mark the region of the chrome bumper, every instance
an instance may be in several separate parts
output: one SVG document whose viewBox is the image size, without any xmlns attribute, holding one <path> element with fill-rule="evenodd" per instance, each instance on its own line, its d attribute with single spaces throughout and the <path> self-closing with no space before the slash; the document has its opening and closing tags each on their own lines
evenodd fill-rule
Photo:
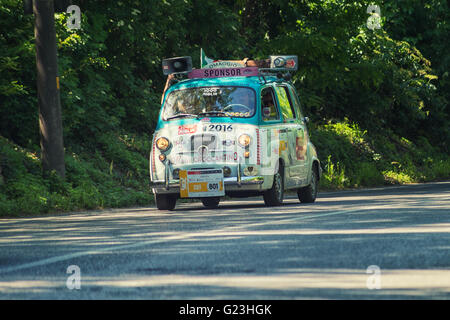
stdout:
<svg viewBox="0 0 450 320">
<path fill-rule="evenodd" d="M 246 190 L 261 191 L 264 180 L 264 176 L 242 176 L 242 171 L 240 162 L 238 163 L 237 172 L 237 177 L 224 177 L 224 181 L 225 191 L 233 191 Z M 180 193 L 180 183 L 178 179 L 170 180 L 170 176 L 169 172 L 171 163 L 169 161 L 165 163 L 164 174 L 164 180 L 150 181 L 150 186 L 154 193 Z"/>
<path fill-rule="evenodd" d="M 229 191 L 248 190 L 260 191 L 263 183 L 264 183 L 264 177 L 260 176 L 251 176 L 247 177 L 240 177 L 240 179 L 237 177 L 225 177 L 224 179 L 225 191 Z M 151 181 L 150 186 L 153 190 L 153 192 L 162 193 L 180 193 L 180 185 L 179 180 L 175 180 L 169 181 L 159 180 L 161 181 Z"/>
</svg>

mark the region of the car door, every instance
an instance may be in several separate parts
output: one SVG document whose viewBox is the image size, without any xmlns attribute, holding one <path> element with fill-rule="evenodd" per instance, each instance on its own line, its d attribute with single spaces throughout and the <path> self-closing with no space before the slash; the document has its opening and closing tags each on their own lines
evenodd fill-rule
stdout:
<svg viewBox="0 0 450 320">
<path fill-rule="evenodd" d="M 296 100 L 292 92 L 292 88 L 287 84 L 276 84 L 276 90 L 277 96 L 284 123 L 283 128 L 287 135 L 287 143 L 289 164 L 286 166 L 287 180 L 287 187 L 292 188 L 302 185 L 306 180 L 307 176 L 306 155 L 306 150 L 307 136 L 303 119 L 294 101 Z"/>
<path fill-rule="evenodd" d="M 281 113 L 278 105 L 273 84 L 269 84 L 261 89 L 261 120 L 262 120 L 260 128 L 261 146 L 261 163 L 262 167 L 261 168 L 265 175 L 269 175 L 273 176 L 278 168 L 277 167 L 278 159 L 284 157 L 284 152 L 282 142 L 287 141 L 287 133 L 280 130 L 283 126 L 281 118 Z"/>
<path fill-rule="evenodd" d="M 308 176 L 310 165 L 308 162 L 307 148 L 309 143 L 309 135 L 307 125 L 307 119 L 303 114 L 299 97 L 294 87 L 288 84 L 289 91 L 291 96 L 294 109 L 297 115 L 297 121 L 299 125 L 299 131 L 297 132 L 296 149 L 296 156 L 300 166 L 301 170 L 300 174 L 301 174 L 303 180 L 302 183 L 306 183 L 308 179 Z"/>
</svg>

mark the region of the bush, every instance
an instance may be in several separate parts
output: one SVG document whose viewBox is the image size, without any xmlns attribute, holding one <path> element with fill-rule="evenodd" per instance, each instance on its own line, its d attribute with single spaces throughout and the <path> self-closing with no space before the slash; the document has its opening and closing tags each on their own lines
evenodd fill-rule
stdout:
<svg viewBox="0 0 450 320">
<path fill-rule="evenodd" d="M 358 125 L 349 123 L 348 120 L 341 122 L 329 122 L 324 125 L 313 127 L 311 131 L 311 139 L 317 149 L 319 158 L 322 162 L 323 176 L 320 186 L 325 189 L 340 189 L 352 187 L 367 187 L 380 186 L 386 184 L 400 184 L 431 181 L 450 178 L 450 160 L 435 147 L 424 137 L 420 137 L 416 143 L 407 139 L 396 136 L 393 132 L 388 130 L 381 134 L 369 136 L 368 132 L 361 129 Z"/>
<path fill-rule="evenodd" d="M 331 161 L 331 155 L 327 157 L 327 161 L 324 165 L 324 169 L 322 178 L 320 182 L 320 186 L 325 189 L 342 189 L 348 186 L 348 179 L 345 175 L 345 169 L 338 161 L 336 164 Z"/>
<path fill-rule="evenodd" d="M 37 109 L 35 48 L 32 15 L 23 15 L 22 0 L 0 0 L 0 214 L 34 213 L 144 204 L 152 200 L 148 186 L 148 158 L 150 142 L 159 110 L 160 94 L 166 82 L 160 67 L 163 58 L 188 55 L 198 62 L 200 47 L 204 48 L 208 56 L 215 59 L 267 58 L 270 54 L 296 54 L 299 58 L 299 69 L 293 76 L 293 83 L 300 94 L 302 106 L 311 120 L 311 134 L 324 168 L 323 188 L 342 188 L 446 179 L 450 177 L 448 150 L 450 144 L 448 54 L 448 7 L 445 1 L 413 1 L 408 5 L 384 1 L 383 29 L 370 31 L 366 26 L 367 17 L 366 4 L 356 1 L 272 1 L 264 2 L 203 0 L 140 1 L 122 0 L 110 5 L 99 5 L 98 1 L 82 1 L 82 29 L 68 31 L 66 24 L 68 14 L 55 14 L 67 174 L 65 182 L 53 175 L 42 179 L 39 155 L 39 125 Z"/>
<path fill-rule="evenodd" d="M 104 155 L 98 152 L 93 155 L 86 154 L 78 155 L 72 152 L 66 152 L 66 180 L 61 179 L 54 171 L 42 178 L 39 158 L 34 154 L 14 144 L 0 136 L 0 163 L 2 179 L 0 185 L 0 216 L 10 216 L 26 214 L 42 214 L 52 212 L 61 212 L 88 209 L 97 209 L 111 207 L 119 207 L 141 205 L 147 205 L 153 201 L 148 184 L 148 163 L 142 154 L 148 145 L 145 141 L 137 138 L 123 139 L 112 136 L 108 136 L 101 139 L 104 143 L 110 143 L 108 150 Z"/>
<path fill-rule="evenodd" d="M 353 185 L 356 186 L 371 187 L 384 185 L 385 181 L 383 174 L 380 172 L 375 164 L 370 162 L 363 162 L 358 164 L 355 171 L 353 175 Z"/>
</svg>

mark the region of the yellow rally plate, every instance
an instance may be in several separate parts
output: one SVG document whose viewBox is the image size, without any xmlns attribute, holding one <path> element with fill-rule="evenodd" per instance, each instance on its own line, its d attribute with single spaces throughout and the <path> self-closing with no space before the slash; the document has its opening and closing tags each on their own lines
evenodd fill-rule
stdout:
<svg viewBox="0 0 450 320">
<path fill-rule="evenodd" d="M 180 170 L 179 174 L 180 184 L 180 197 L 183 198 L 208 197 L 224 196 L 225 194 L 223 179 L 223 169 L 200 169 L 198 170 Z"/>
</svg>

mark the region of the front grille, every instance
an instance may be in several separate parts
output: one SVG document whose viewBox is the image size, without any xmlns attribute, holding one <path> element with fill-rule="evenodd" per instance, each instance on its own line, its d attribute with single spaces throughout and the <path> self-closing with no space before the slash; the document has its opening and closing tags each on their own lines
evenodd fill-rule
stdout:
<svg viewBox="0 0 450 320">
<path fill-rule="evenodd" d="M 206 146 L 210 151 L 216 149 L 217 143 L 216 136 L 212 134 L 204 133 L 205 134 L 192 135 L 191 138 L 191 152 L 195 152 L 201 146 Z"/>
</svg>

